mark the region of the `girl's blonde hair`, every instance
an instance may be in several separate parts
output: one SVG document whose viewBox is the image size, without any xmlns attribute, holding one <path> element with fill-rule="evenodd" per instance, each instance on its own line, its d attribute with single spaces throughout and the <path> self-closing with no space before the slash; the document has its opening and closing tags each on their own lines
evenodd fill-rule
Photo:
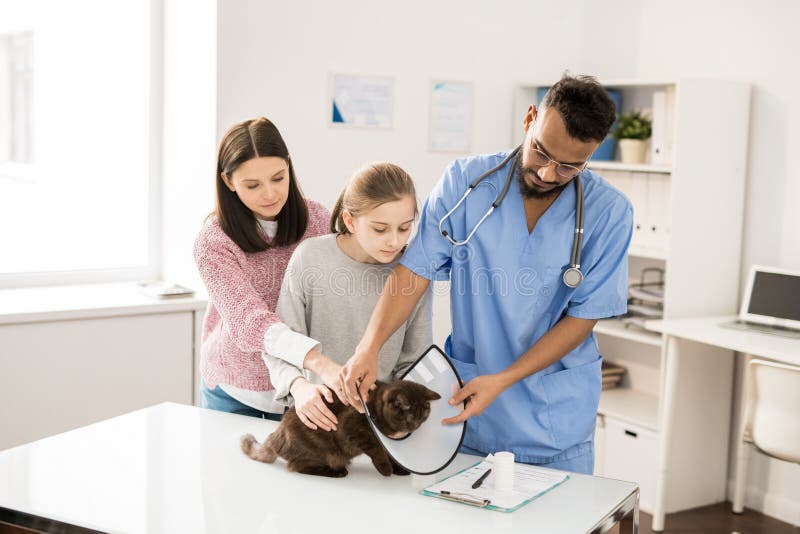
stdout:
<svg viewBox="0 0 800 534">
<path fill-rule="evenodd" d="M 354 218 L 385 203 L 400 200 L 406 196 L 411 196 L 414 200 L 416 217 L 418 212 L 415 187 L 412 179 L 408 173 L 398 166 L 387 162 L 377 162 L 365 166 L 355 172 L 340 195 L 333 210 L 330 227 L 331 232 L 342 235 L 350 233 L 343 220 L 342 212 L 347 209 Z"/>
</svg>

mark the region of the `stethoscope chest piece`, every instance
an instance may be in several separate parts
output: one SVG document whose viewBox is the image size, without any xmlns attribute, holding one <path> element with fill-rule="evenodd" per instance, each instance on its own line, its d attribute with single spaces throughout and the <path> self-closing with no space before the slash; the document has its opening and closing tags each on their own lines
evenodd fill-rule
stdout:
<svg viewBox="0 0 800 534">
<path fill-rule="evenodd" d="M 570 267 L 565 270 L 562 276 L 562 279 L 565 285 L 570 288 L 574 288 L 578 287 L 583 280 L 583 275 L 579 268 L 575 267 Z"/>
</svg>

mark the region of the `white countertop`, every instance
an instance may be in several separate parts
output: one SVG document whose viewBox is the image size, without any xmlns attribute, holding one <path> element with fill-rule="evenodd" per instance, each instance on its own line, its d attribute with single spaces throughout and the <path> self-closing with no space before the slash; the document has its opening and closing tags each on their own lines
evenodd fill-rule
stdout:
<svg viewBox="0 0 800 534">
<path fill-rule="evenodd" d="M 741 330 L 723 327 L 722 324 L 736 320 L 737 316 L 714 316 L 712 317 L 702 317 L 647 321 L 646 325 L 648 329 L 667 335 L 715 346 L 721 347 L 726 349 L 796 365 L 800 365 L 800 340 L 762 332 L 747 330 Z"/>
<path fill-rule="evenodd" d="M 420 488 L 479 461 L 478 457 L 460 454 L 444 472 L 430 477 L 381 477 L 363 454 L 355 460 L 346 479 L 334 479 L 289 473 L 282 459 L 271 465 L 250 460 L 239 451 L 239 437 L 252 432 L 260 441 L 277 426 L 275 422 L 167 403 L 0 452 L 0 507 L 102 531 L 164 533 L 361 533 L 456 533 L 489 532 L 586 532 L 637 490 L 633 483 L 575 474 L 565 483 L 511 514 L 491 511 L 420 495 Z"/>
<path fill-rule="evenodd" d="M 106 283 L 102 284 L 76 285 L 6 289 L 0 290 L 0 324 L 6 324 L 79 319 L 87 318 L 177 312 L 191 310 L 203 310 L 206 306 L 205 295 L 201 292 L 191 296 L 162 298 L 161 299 L 143 294 L 135 283 Z"/>
</svg>

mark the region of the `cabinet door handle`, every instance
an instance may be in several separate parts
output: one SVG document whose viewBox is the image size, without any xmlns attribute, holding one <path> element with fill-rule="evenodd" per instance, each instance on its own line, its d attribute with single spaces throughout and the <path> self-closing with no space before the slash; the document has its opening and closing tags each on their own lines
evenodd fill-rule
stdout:
<svg viewBox="0 0 800 534">
<path fill-rule="evenodd" d="M 635 432 L 629 430 L 625 430 L 625 434 L 629 436 L 631 436 L 635 438 L 638 437 L 638 434 Z"/>
</svg>

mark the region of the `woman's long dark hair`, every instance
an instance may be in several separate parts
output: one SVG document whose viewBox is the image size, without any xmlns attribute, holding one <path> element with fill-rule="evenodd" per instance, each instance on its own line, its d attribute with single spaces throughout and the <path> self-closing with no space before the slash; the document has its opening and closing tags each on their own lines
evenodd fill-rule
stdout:
<svg viewBox="0 0 800 534">
<path fill-rule="evenodd" d="M 308 209 L 303 195 L 298 184 L 286 144 L 276 126 L 266 118 L 262 117 L 235 124 L 226 132 L 220 144 L 217 158 L 216 181 L 217 204 L 215 214 L 223 231 L 245 252 L 260 252 L 272 247 L 291 245 L 298 242 L 306 231 L 308 220 Z M 289 187 L 287 201 L 277 216 L 278 227 L 276 236 L 269 244 L 261 231 L 253 212 L 242 203 L 235 191 L 230 190 L 225 181 L 239 166 L 247 161 L 259 157 L 279 157 L 287 162 L 289 173 Z"/>
</svg>

